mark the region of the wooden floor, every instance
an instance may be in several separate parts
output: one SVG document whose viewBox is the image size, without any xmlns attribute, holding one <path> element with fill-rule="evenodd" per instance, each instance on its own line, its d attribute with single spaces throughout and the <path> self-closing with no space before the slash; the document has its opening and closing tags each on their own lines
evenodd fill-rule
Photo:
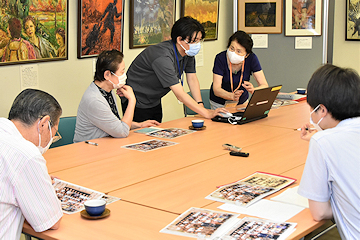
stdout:
<svg viewBox="0 0 360 240">
<path fill-rule="evenodd" d="M 340 236 L 336 227 L 330 230 L 323 235 L 316 239 L 321 240 L 341 240 Z M 326 229 L 332 225 L 334 224 L 330 221 L 329 221 L 321 227 L 314 231 L 308 235 L 306 236 L 304 240 L 309 240 L 313 238 L 315 236 L 322 231 Z"/>
</svg>

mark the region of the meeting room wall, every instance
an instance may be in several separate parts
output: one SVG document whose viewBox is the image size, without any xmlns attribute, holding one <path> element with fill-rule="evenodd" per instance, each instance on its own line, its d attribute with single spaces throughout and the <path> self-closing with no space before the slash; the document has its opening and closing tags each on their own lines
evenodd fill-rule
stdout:
<svg viewBox="0 0 360 240">
<path fill-rule="evenodd" d="M 53 95 L 59 102 L 63 109 L 63 116 L 73 116 L 77 114 L 78 105 L 84 92 L 93 79 L 93 73 L 95 58 L 91 58 L 77 59 L 77 18 L 78 10 L 77 1 L 70 0 L 69 5 L 68 60 L 38 63 L 38 67 L 39 89 L 46 91 Z M 218 40 L 214 41 L 206 41 L 203 45 L 203 57 L 204 65 L 197 68 L 197 73 L 201 88 L 209 88 L 212 81 L 212 70 L 214 57 L 220 51 L 225 50 L 228 38 L 232 33 L 232 2 L 226 1 L 220 1 Z M 0 117 L 7 117 L 9 110 L 14 99 L 21 90 L 20 79 L 20 65 L 13 65 L 9 66 L 0 66 L 0 79 L 2 87 L 0 89 Z M 129 0 L 125 0 L 123 50 L 125 58 L 126 68 L 130 65 L 133 60 L 143 49 L 129 49 L 129 29 L 130 7 Z M 163 98 L 164 117 L 162 121 L 166 121 L 179 118 L 184 116 L 182 104 L 180 105 L 172 92 L 171 92 Z M 180 0 L 176 0 L 176 19 L 180 18 Z M 184 83 L 184 89 L 188 92 L 188 87 Z"/>
</svg>

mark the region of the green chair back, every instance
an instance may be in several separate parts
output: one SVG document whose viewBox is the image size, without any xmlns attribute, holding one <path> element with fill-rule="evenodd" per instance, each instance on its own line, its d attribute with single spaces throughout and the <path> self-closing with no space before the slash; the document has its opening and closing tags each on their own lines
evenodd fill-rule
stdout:
<svg viewBox="0 0 360 240">
<path fill-rule="evenodd" d="M 58 130 L 62 138 L 58 141 L 52 144 L 51 147 L 52 148 L 61 146 L 71 144 L 73 143 L 74 131 L 75 133 L 76 116 L 72 116 L 74 117 L 66 117 L 60 118 L 59 124 L 59 128 Z"/>
<path fill-rule="evenodd" d="M 201 89 L 200 92 L 201 92 L 202 100 L 206 109 L 211 109 L 209 98 L 210 98 L 210 90 L 208 89 Z M 196 115 L 197 113 L 191 110 L 191 109 L 184 105 L 184 112 L 185 116 L 190 115 Z M 187 93 L 192 97 L 191 91 Z"/>
</svg>

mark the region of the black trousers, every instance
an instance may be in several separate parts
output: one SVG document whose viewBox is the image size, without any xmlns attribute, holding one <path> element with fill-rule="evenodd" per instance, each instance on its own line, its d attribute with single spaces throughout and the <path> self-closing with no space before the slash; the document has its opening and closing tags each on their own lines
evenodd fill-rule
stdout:
<svg viewBox="0 0 360 240">
<path fill-rule="evenodd" d="M 150 108 L 139 108 L 135 107 L 133 121 L 138 122 L 142 122 L 148 120 L 155 120 L 159 122 L 162 122 L 162 118 L 163 116 L 162 111 L 162 107 L 161 102 L 160 104 L 154 107 Z M 126 102 L 121 102 L 122 106 L 122 111 L 124 115 L 128 105 L 128 101 L 124 101 Z"/>
</svg>

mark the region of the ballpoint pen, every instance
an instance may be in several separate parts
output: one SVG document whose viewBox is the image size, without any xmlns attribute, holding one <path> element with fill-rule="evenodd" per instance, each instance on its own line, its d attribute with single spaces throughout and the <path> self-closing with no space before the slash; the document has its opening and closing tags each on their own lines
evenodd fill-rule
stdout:
<svg viewBox="0 0 360 240">
<path fill-rule="evenodd" d="M 306 126 L 305 130 L 308 130 L 306 131 L 311 130 L 317 130 L 314 128 L 307 128 Z M 301 128 L 297 128 L 299 129 L 295 129 L 293 130 L 301 131 Z"/>
<path fill-rule="evenodd" d="M 98 143 L 91 142 L 89 141 L 85 141 L 85 143 L 93 145 L 98 146 Z"/>
</svg>

